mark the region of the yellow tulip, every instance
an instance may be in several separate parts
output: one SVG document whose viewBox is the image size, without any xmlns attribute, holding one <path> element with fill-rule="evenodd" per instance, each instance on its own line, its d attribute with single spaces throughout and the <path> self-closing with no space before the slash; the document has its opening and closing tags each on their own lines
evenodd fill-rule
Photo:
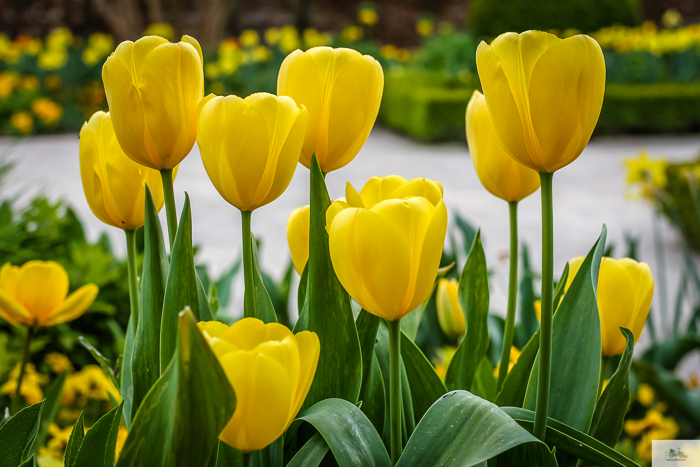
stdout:
<svg viewBox="0 0 700 467">
<path fill-rule="evenodd" d="M 21 266 L 14 266 L 9 263 L 4 264 L 0 270 L 0 317 L 15 326 L 24 326 L 47 327 L 73 320 L 81 316 L 95 300 L 99 288 L 93 284 L 87 284 L 68 296 L 69 282 L 68 275 L 60 264 L 50 261 L 46 262 L 35 260 L 28 262 Z"/>
<path fill-rule="evenodd" d="M 605 65 L 601 48 L 595 40 L 583 34 L 561 39 L 552 34 L 538 31 L 527 31 L 521 34 L 511 33 L 502 34 L 489 45 L 482 41 L 476 52 L 477 68 L 494 127 L 503 147 L 508 154 L 522 164 L 539 172 L 553 172 L 573 162 L 585 148 L 597 122 L 602 105 L 605 83 Z"/>
<path fill-rule="evenodd" d="M 212 182 L 224 199 L 242 211 L 250 211 L 276 200 L 289 185 L 297 165 L 309 115 L 303 106 L 299 106 L 289 97 L 279 97 L 265 93 L 255 93 L 243 99 L 233 95 L 225 97 L 209 95 L 202 101 L 200 114 L 197 120 L 197 139 L 204 165 Z"/>
<path fill-rule="evenodd" d="M 346 189 L 346 201 L 334 201 L 326 213 L 326 227 L 328 231 L 331 259 L 338 279 L 351 296 L 368 312 L 391 321 L 399 319 L 422 303 L 431 291 L 436 277 L 443 248 L 447 225 L 447 211 L 442 199 L 442 188 L 438 183 L 424 179 L 405 180 L 401 177 L 394 176 L 383 178 L 375 177 L 368 182 L 359 194 L 349 183 Z"/>
<path fill-rule="evenodd" d="M 597 294 L 597 301 L 601 327 L 602 351 L 603 356 L 611 356 L 619 354 L 624 351 L 626 343 L 624 336 L 618 328 L 623 326 L 632 332 L 636 343 L 641 335 L 649 312 L 653 295 L 654 283 L 652 275 L 648 265 L 642 262 L 639 263 L 629 258 L 615 259 L 603 257 L 601 262 L 598 279 Z M 565 291 L 570 286 L 584 259 L 582 256 L 571 260 Z"/>
<path fill-rule="evenodd" d="M 102 77 L 116 136 L 125 153 L 132 159 L 140 164 L 157 170 L 174 168 L 190 153 L 196 138 L 196 122 L 198 105 L 204 94 L 203 63 L 201 49 L 197 41 L 189 36 L 183 36 L 180 43 L 171 43 L 160 36 L 146 36 L 135 42 L 128 41 L 122 42 L 104 64 L 102 71 Z"/>
<path fill-rule="evenodd" d="M 110 113 L 98 111 L 83 126 L 80 133 L 80 143 L 79 148 L 81 177 L 87 202 L 95 216 L 106 224 L 126 230 L 134 230 L 144 225 L 145 186 L 148 184 L 158 211 L 163 205 L 164 201 L 161 177 L 159 172 L 145 167 L 128 158 L 121 148 L 114 134 Z"/>
<path fill-rule="evenodd" d="M 464 335 L 466 328 L 466 321 L 464 313 L 458 299 L 458 281 L 455 279 L 446 279 L 444 278 L 439 281 L 437 290 L 436 303 L 438 320 L 441 328 L 446 335 L 452 339 L 457 339 Z"/>
<path fill-rule="evenodd" d="M 305 105 L 309 113 L 309 121 L 300 161 L 304 166 L 309 167 L 312 155 L 316 154 L 321 170 L 325 173 L 344 167 L 355 157 L 367 139 L 376 119 L 383 92 L 384 78 L 381 66 L 374 58 L 346 48 L 315 47 L 305 52 L 297 50 L 287 56 L 280 68 L 277 86 L 277 94 L 292 97 L 297 103 Z"/>
<path fill-rule="evenodd" d="M 472 161 L 478 176 L 483 185 L 491 194 L 508 202 L 518 202 L 536 191 L 540 185 L 539 177 L 536 172 L 517 162 L 503 149 L 495 131 L 484 96 L 479 91 L 474 91 L 466 110 L 466 134 Z"/>
<path fill-rule="evenodd" d="M 286 431 L 298 413 L 312 384 L 320 353 L 320 343 L 316 333 L 305 331 L 295 334 L 279 323 L 266 324 L 256 318 L 244 318 L 229 327 L 219 322 L 199 322 L 198 326 L 219 360 L 236 394 L 237 406 L 231 419 L 219 436 L 222 441 L 243 452 L 249 452 L 262 449 L 273 442 Z"/>
<path fill-rule="evenodd" d="M 301 275 L 308 260 L 309 256 L 309 241 L 310 219 L 310 206 L 308 205 L 295 209 L 289 216 L 287 222 L 287 238 L 293 264 L 297 272 Z"/>
</svg>

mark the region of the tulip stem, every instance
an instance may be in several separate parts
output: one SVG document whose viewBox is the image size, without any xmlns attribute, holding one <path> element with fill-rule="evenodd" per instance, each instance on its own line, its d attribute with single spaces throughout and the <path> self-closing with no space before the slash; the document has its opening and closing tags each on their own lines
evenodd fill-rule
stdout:
<svg viewBox="0 0 700 467">
<path fill-rule="evenodd" d="M 244 282 L 245 286 L 244 299 L 244 317 L 256 317 L 254 294 L 253 269 L 252 235 L 251 232 L 251 219 L 252 211 L 241 211 L 242 223 L 243 256 L 244 264 Z"/>
<path fill-rule="evenodd" d="M 499 371 L 497 391 L 500 392 L 507 375 L 510 361 L 510 357 L 514 333 L 518 279 L 518 250 L 517 201 L 509 201 L 510 221 L 510 260 L 507 314 L 505 324 L 502 352 Z"/>
<path fill-rule="evenodd" d="M 21 398 L 21 387 L 24 377 L 26 367 L 29 361 L 31 342 L 36 328 L 33 326 L 29 326 L 27 330 L 27 334 L 24 342 L 22 359 L 20 364 L 19 373 L 17 381 L 17 386 L 14 397 L 11 404 L 12 408 L 11 413 L 13 415 L 17 413 L 22 407 Z"/>
<path fill-rule="evenodd" d="M 392 463 L 394 466 L 400 457 L 402 449 L 401 426 L 401 396 L 400 365 L 400 320 L 387 321 L 390 340 L 390 414 L 391 455 Z"/>
<path fill-rule="evenodd" d="M 173 184 L 173 169 L 160 169 L 164 194 L 164 199 L 165 203 L 168 228 L 169 243 L 172 254 L 172 250 L 178 225 Z"/>
<path fill-rule="evenodd" d="M 127 256 L 128 279 L 129 287 L 130 304 L 131 314 L 135 328 L 138 324 L 139 314 L 139 298 L 136 253 L 136 230 L 126 230 Z"/>
<path fill-rule="evenodd" d="M 535 420 L 534 424 L 533 435 L 544 442 L 546 432 L 549 401 L 550 380 L 551 374 L 553 295 L 553 214 L 552 183 L 553 173 L 540 172 L 542 215 L 542 271 L 541 294 L 541 312 L 539 366 Z"/>
</svg>

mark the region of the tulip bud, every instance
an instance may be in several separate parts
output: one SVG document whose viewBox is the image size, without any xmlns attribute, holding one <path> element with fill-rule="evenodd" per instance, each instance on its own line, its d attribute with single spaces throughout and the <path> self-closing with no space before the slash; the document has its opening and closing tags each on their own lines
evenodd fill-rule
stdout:
<svg viewBox="0 0 700 467">
<path fill-rule="evenodd" d="M 422 303 L 431 291 L 436 277 L 443 248 L 447 225 L 447 211 L 442 199 L 441 185 L 425 179 L 415 179 L 409 182 L 402 178 L 397 176 L 384 178 L 375 177 L 368 182 L 359 194 L 349 183 L 346 189 L 346 201 L 335 201 L 326 212 L 326 228 L 329 233 L 329 245 L 332 263 L 338 279 L 351 296 L 368 312 L 391 321 L 399 319 Z"/>
<path fill-rule="evenodd" d="M 457 339 L 464 335 L 466 328 L 466 322 L 464 313 L 458 299 L 458 281 L 454 279 L 446 279 L 444 278 L 439 280 L 437 291 L 436 301 L 437 313 L 439 324 L 443 332 L 451 339 Z"/>
<path fill-rule="evenodd" d="M 504 150 L 518 162 L 538 172 L 553 172 L 573 162 L 581 153 L 587 144 L 596 125 L 602 106 L 605 83 L 605 64 L 601 48 L 595 40 L 585 35 L 577 35 L 563 39 L 549 33 L 538 31 L 527 31 L 521 34 L 511 33 L 502 34 L 489 45 L 483 42 L 479 45 L 476 55 L 477 67 L 491 119 Z"/>
<path fill-rule="evenodd" d="M 19 267 L 6 263 L 0 269 L 0 317 L 15 326 L 34 326 L 47 327 L 71 321 L 81 316 L 95 300 L 99 288 L 94 284 L 86 284 L 68 296 L 69 284 L 68 275 L 61 265 L 55 262 L 34 260 L 30 261 Z"/>
<path fill-rule="evenodd" d="M 367 139 L 376 119 L 383 92 L 384 78 L 381 66 L 374 58 L 346 48 L 315 47 L 307 51 L 296 50 L 286 57 L 280 68 L 277 87 L 277 95 L 292 97 L 297 103 L 306 107 L 309 113 L 309 121 L 300 161 L 306 168 L 310 167 L 311 156 L 315 153 L 322 171 L 326 173 L 344 167 L 355 157 Z"/>
<path fill-rule="evenodd" d="M 309 242 L 310 220 L 310 207 L 307 205 L 296 209 L 289 215 L 287 223 L 287 238 L 293 264 L 297 272 L 301 275 L 308 260 L 309 256 Z"/>
<path fill-rule="evenodd" d="M 627 328 L 633 333 L 636 343 L 641 335 L 649 312 L 653 295 L 654 284 L 652 275 L 648 265 L 644 262 L 639 263 L 629 258 L 615 259 L 603 257 L 600 266 L 597 289 L 597 301 L 601 327 L 602 349 L 602 354 L 609 357 L 622 353 L 626 345 L 626 340 L 619 327 Z M 570 286 L 584 259 L 581 257 L 571 260 L 565 291 Z"/>
<path fill-rule="evenodd" d="M 537 173 L 516 161 L 503 149 L 494 129 L 484 95 L 475 90 L 467 106 L 466 117 L 466 132 L 471 158 L 481 183 L 491 194 L 508 202 L 518 202 L 531 194 L 539 188 L 540 184 L 539 177 Z"/>
<path fill-rule="evenodd" d="M 197 41 L 189 36 L 184 36 L 180 43 L 171 43 L 160 36 L 146 36 L 134 42 L 124 40 L 106 61 L 102 70 L 102 77 L 116 136 L 125 153 L 132 159 L 140 164 L 157 170 L 174 168 L 190 153 L 195 141 L 198 104 L 203 97 L 204 89 L 203 64 L 201 49 Z"/>
<path fill-rule="evenodd" d="M 263 449 L 282 435 L 294 420 L 304 401 L 313 381 L 320 353 L 320 343 L 316 333 L 305 331 L 295 334 L 279 323 L 266 324 L 262 321 L 254 318 L 244 318 L 229 327 L 219 322 L 199 322 L 198 326 L 217 357 L 235 391 L 237 402 L 234 414 L 219 436 L 221 440 L 240 451 L 247 452 Z"/>
<path fill-rule="evenodd" d="M 291 181 L 297 165 L 306 129 L 308 114 L 304 106 L 298 106 L 290 97 L 279 97 L 265 93 L 255 93 L 243 99 L 233 95 L 225 97 L 210 95 L 202 101 L 200 114 L 197 120 L 197 140 L 205 168 L 212 182 L 223 198 L 241 211 L 251 211 L 272 202 L 282 194 Z"/>
<path fill-rule="evenodd" d="M 144 225 L 145 187 L 148 184 L 158 211 L 163 206 L 164 200 L 161 177 L 159 172 L 145 167 L 131 160 L 122 150 L 115 136 L 109 112 L 97 111 L 81 128 L 79 149 L 81 177 L 87 202 L 95 216 L 106 224 L 126 230 L 134 230 Z"/>
</svg>

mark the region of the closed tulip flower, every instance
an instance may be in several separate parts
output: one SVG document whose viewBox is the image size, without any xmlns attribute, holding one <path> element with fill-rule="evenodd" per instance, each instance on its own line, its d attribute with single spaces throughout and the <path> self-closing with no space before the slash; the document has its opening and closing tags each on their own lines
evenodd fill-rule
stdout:
<svg viewBox="0 0 700 467">
<path fill-rule="evenodd" d="M 237 400 L 237 406 L 231 419 L 220 435 L 220 440 L 245 453 L 265 448 L 283 434 L 293 421 L 301 407 L 311 386 L 315 374 L 320 352 L 320 343 L 316 333 L 305 331 L 295 334 L 279 323 L 266 324 L 256 318 L 244 318 L 230 327 L 218 322 L 201 322 L 197 324 L 217 357 L 234 389 Z"/>
<path fill-rule="evenodd" d="M 134 42 L 128 41 L 122 42 L 104 64 L 102 71 L 102 77 L 117 139 L 126 154 L 141 165 L 158 170 L 175 168 L 189 153 L 195 143 L 197 110 L 204 91 L 203 64 L 201 49 L 197 41 L 189 36 L 183 36 L 180 43 L 171 43 L 160 36 L 146 36 Z"/>
<path fill-rule="evenodd" d="M 368 182 L 359 194 L 349 183 L 346 190 L 346 201 L 336 201 L 327 209 L 326 226 L 329 233 L 331 259 L 338 279 L 351 296 L 368 312 L 391 321 L 398 320 L 423 302 L 433 287 L 442 253 L 447 225 L 447 211 L 442 199 L 441 186 L 435 182 L 423 179 L 415 179 L 409 182 L 400 177 L 374 178 Z"/>
<path fill-rule="evenodd" d="M 94 301 L 98 292 L 98 287 L 93 284 L 85 285 L 68 296 L 69 284 L 68 275 L 60 264 L 50 261 L 46 262 L 36 260 L 28 262 L 21 266 L 14 266 L 9 263 L 4 264 L 0 270 L 0 317 L 15 326 L 48 327 L 74 320 L 82 315 Z"/>
<path fill-rule="evenodd" d="M 562 40 L 549 32 L 527 31 L 521 34 L 511 33 L 502 34 L 489 45 L 483 42 L 478 47 L 476 56 L 477 68 L 495 130 L 505 151 L 520 163 L 538 172 L 553 172 L 573 162 L 585 148 L 596 125 L 602 106 L 605 82 L 605 64 L 601 48 L 595 40 L 585 35 L 576 35 Z"/>
<path fill-rule="evenodd" d="M 466 328 L 466 321 L 464 313 L 458 299 L 458 281 L 454 279 L 448 279 L 442 278 L 438 284 L 436 302 L 438 320 L 441 328 L 446 335 L 452 339 L 457 339 L 464 335 Z"/>
<path fill-rule="evenodd" d="M 291 97 L 279 97 L 265 93 L 255 93 L 243 99 L 237 96 L 209 97 L 202 102 L 200 114 L 197 121 L 197 139 L 204 165 L 212 182 L 223 198 L 241 211 L 251 211 L 272 202 L 284 192 L 293 177 L 299 158 L 309 115 L 303 106 L 298 106 Z"/>
<path fill-rule="evenodd" d="M 381 66 L 374 58 L 346 48 L 315 47 L 307 51 L 296 50 L 286 58 L 280 68 L 277 86 L 277 94 L 292 97 L 297 103 L 306 107 L 309 113 L 309 121 L 300 161 L 306 168 L 310 167 L 311 157 L 315 153 L 322 171 L 327 173 L 345 166 L 355 157 L 365 142 L 376 120 L 383 92 L 384 78 Z"/>
<path fill-rule="evenodd" d="M 287 222 L 287 238 L 293 264 L 297 272 L 301 275 L 309 258 L 309 241 L 310 219 L 310 206 L 307 205 L 296 209 L 289 215 Z"/>
<path fill-rule="evenodd" d="M 149 186 L 158 210 L 163 206 L 164 201 L 161 177 L 158 171 L 144 167 L 130 159 L 122 150 L 115 136 L 110 114 L 98 110 L 83 126 L 80 133 L 80 143 L 79 147 L 81 176 L 87 202 L 95 216 L 106 224 L 126 230 L 134 230 L 144 225 L 145 185 Z"/>
<path fill-rule="evenodd" d="M 478 176 L 483 185 L 491 194 L 508 202 L 520 201 L 534 192 L 540 187 L 539 175 L 534 171 L 511 158 L 502 147 L 494 128 L 484 96 L 475 90 L 466 109 L 466 132 L 471 158 Z"/>
<path fill-rule="evenodd" d="M 613 356 L 623 352 L 627 342 L 618 327 L 628 328 L 633 334 L 636 343 L 641 336 L 650 308 L 653 295 L 654 283 L 649 266 L 645 263 L 628 258 L 617 259 L 602 257 L 598 278 L 597 293 L 597 301 L 601 327 L 602 349 L 603 356 Z M 569 265 L 570 269 L 566 285 L 567 290 L 585 258 L 580 257 L 572 260 Z"/>
</svg>

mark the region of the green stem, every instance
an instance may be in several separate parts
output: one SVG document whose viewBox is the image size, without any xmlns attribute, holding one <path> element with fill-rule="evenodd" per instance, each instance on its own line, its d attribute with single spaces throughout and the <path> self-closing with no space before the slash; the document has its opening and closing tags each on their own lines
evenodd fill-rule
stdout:
<svg viewBox="0 0 700 467">
<path fill-rule="evenodd" d="M 33 326 L 28 326 L 27 333 L 23 348 L 22 360 L 20 366 L 17 382 L 17 386 L 14 397 L 11 404 L 12 408 L 11 413 L 13 415 L 17 413 L 22 407 L 21 397 L 21 387 L 24 377 L 26 367 L 29 361 L 30 351 L 30 345 L 36 328 Z"/>
<path fill-rule="evenodd" d="M 127 256 L 128 278 L 131 315 L 134 322 L 134 327 L 138 326 L 139 312 L 139 297 L 138 280 L 136 256 L 136 230 L 126 230 Z"/>
<path fill-rule="evenodd" d="M 243 467 L 249 467 L 251 466 L 252 452 L 245 452 L 243 453 L 242 454 L 242 461 Z"/>
<path fill-rule="evenodd" d="M 172 252 L 174 241 L 178 225 L 174 194 L 173 183 L 173 169 L 161 169 L 160 171 L 162 180 L 168 228 L 169 243 L 171 251 Z"/>
<path fill-rule="evenodd" d="M 652 219 L 652 232 L 654 247 L 656 269 L 655 280 L 657 284 L 656 290 L 659 290 L 658 299 L 656 308 L 661 319 L 662 326 L 659 333 L 664 334 L 667 330 L 666 321 L 671 321 L 666 319 L 668 310 L 667 306 L 666 287 L 666 268 L 665 255 L 661 230 L 658 216 L 654 213 Z M 647 320 L 653 324 L 648 326 L 653 343 L 657 341 L 656 329 L 653 323 L 653 314 Z"/>
<path fill-rule="evenodd" d="M 391 454 L 392 464 L 395 465 L 400 457 L 402 449 L 401 426 L 401 403 L 400 360 L 400 320 L 387 321 L 389 331 L 390 343 L 390 416 Z"/>
<path fill-rule="evenodd" d="M 499 372 L 497 391 L 500 391 L 507 375 L 510 361 L 510 356 L 513 339 L 515 323 L 518 271 L 518 250 L 517 201 L 513 201 L 509 203 L 510 219 L 510 264 L 509 277 L 508 304 L 503 343 Z"/>
<path fill-rule="evenodd" d="M 552 338 L 553 294 L 553 221 L 552 183 L 553 173 L 540 172 L 542 215 L 542 267 L 541 300 L 541 315 L 539 361 L 539 369 L 535 419 L 533 435 L 544 442 L 547 424 L 551 370 Z"/>
<path fill-rule="evenodd" d="M 251 233 L 251 217 L 252 211 L 241 211 L 242 223 L 243 256 L 244 264 L 244 281 L 245 285 L 244 304 L 244 317 L 256 317 L 254 294 L 253 269 L 252 234 Z"/>
</svg>

